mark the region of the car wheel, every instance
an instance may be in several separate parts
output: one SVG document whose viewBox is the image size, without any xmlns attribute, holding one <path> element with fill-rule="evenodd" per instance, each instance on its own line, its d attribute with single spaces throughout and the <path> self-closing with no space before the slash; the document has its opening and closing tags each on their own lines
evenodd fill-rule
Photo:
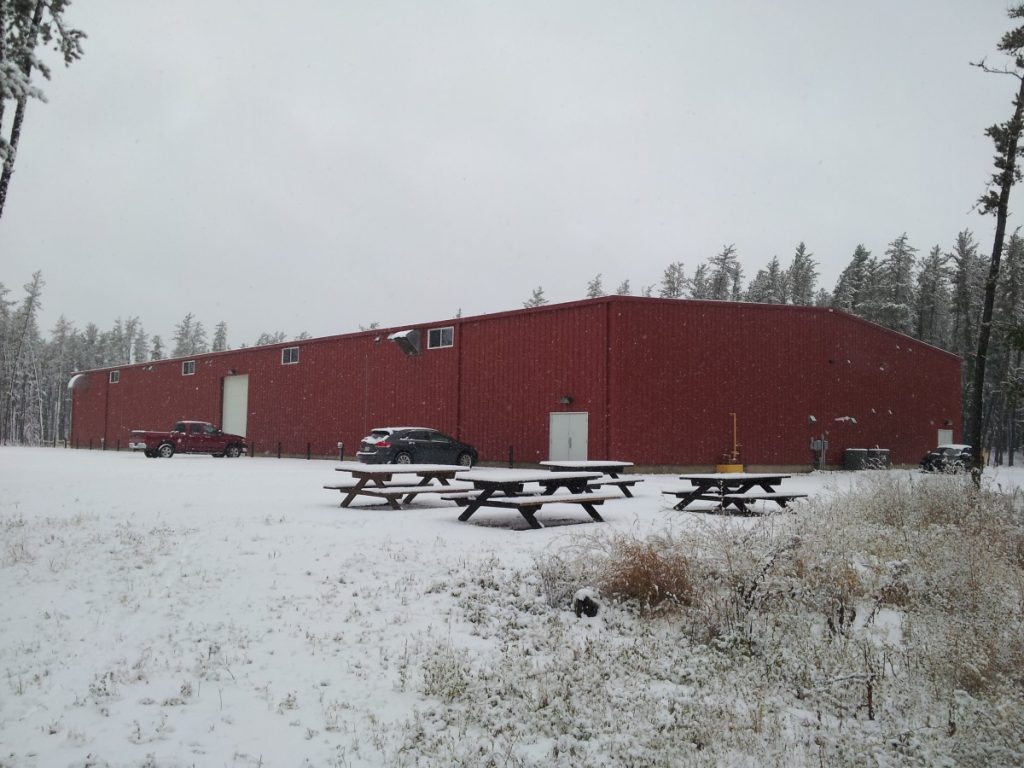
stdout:
<svg viewBox="0 0 1024 768">
<path fill-rule="evenodd" d="M 461 466 L 469 468 L 473 467 L 473 460 L 472 455 L 467 452 L 462 452 L 458 457 L 456 463 Z"/>
<path fill-rule="evenodd" d="M 240 446 L 233 444 L 227 446 L 225 450 L 224 455 L 229 458 L 237 458 L 241 453 Z"/>
<path fill-rule="evenodd" d="M 170 443 L 162 443 L 157 449 L 157 456 L 163 458 L 171 458 L 174 454 L 174 446 Z"/>
<path fill-rule="evenodd" d="M 407 465 L 412 463 L 412 458 L 410 454 L 406 452 L 401 452 L 396 455 L 392 463 Z"/>
</svg>

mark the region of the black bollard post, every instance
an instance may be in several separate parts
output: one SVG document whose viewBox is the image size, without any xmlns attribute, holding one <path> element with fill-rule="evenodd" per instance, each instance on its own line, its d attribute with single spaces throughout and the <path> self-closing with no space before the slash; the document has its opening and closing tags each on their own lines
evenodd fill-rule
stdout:
<svg viewBox="0 0 1024 768">
<path fill-rule="evenodd" d="M 280 440 L 277 445 L 277 458 L 279 459 L 281 458 L 282 448 Z"/>
<path fill-rule="evenodd" d="M 307 460 L 311 460 L 311 445 L 308 441 L 307 444 Z"/>
</svg>

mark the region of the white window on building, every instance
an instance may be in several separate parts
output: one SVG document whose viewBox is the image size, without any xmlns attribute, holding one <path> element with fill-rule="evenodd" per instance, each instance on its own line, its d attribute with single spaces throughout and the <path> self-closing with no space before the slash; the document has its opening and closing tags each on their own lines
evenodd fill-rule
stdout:
<svg viewBox="0 0 1024 768">
<path fill-rule="evenodd" d="M 182 375 L 184 376 L 195 375 L 195 361 L 193 360 L 191 361 L 184 361 L 182 364 Z"/>
<path fill-rule="evenodd" d="M 299 347 L 290 347 L 282 349 L 281 365 L 296 364 L 299 362 Z"/>
<path fill-rule="evenodd" d="M 428 332 L 428 349 L 434 349 L 454 346 L 454 326 L 431 329 Z"/>
<path fill-rule="evenodd" d="M 119 382 L 119 371 L 109 371 L 109 383 L 115 384 Z"/>
</svg>

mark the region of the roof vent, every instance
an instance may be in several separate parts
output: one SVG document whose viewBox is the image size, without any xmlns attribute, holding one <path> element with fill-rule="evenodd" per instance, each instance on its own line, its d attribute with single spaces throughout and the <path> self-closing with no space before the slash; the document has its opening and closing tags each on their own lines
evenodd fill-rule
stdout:
<svg viewBox="0 0 1024 768">
<path fill-rule="evenodd" d="M 417 329 L 408 329 L 393 333 L 388 336 L 388 340 L 396 343 L 403 352 L 408 356 L 418 356 L 421 352 L 421 346 L 420 331 Z"/>
</svg>

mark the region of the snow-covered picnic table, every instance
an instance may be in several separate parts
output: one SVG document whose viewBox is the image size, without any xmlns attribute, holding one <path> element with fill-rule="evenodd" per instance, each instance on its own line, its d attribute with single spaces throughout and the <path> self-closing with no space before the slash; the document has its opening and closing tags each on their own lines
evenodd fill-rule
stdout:
<svg viewBox="0 0 1024 768">
<path fill-rule="evenodd" d="M 334 469 L 351 474 L 352 479 L 344 482 L 325 484 L 324 489 L 340 491 L 344 496 L 340 506 L 347 507 L 359 496 L 385 499 L 392 508 L 400 509 L 402 503 L 408 504 L 420 493 L 442 493 L 457 490 L 461 486 L 453 486 L 450 481 L 464 468 L 457 465 L 423 464 L 365 464 L 358 462 L 342 462 Z M 408 477 L 408 482 L 392 482 L 396 475 Z M 418 483 L 412 483 L 412 477 L 420 478 Z"/>
<path fill-rule="evenodd" d="M 606 486 L 617 486 L 626 497 L 633 497 L 630 488 L 643 480 L 639 478 L 620 478 L 619 475 L 625 471 L 627 467 L 633 467 L 633 462 L 614 460 L 546 460 L 539 463 L 553 471 L 559 472 L 572 471 L 600 471 L 605 476 L 588 484 L 592 488 Z"/>
<path fill-rule="evenodd" d="M 677 510 L 682 510 L 695 501 L 710 501 L 715 503 L 718 509 L 725 509 L 732 506 L 742 513 L 749 513 L 749 505 L 756 501 L 771 501 L 783 507 L 796 498 L 804 498 L 806 494 L 780 492 L 779 488 L 785 479 L 791 478 L 790 474 L 762 473 L 724 473 L 713 473 L 681 475 L 680 479 L 691 482 L 691 487 L 662 489 L 664 494 L 673 495 L 681 499 L 673 508 Z M 756 488 L 762 489 L 762 493 L 749 493 Z"/>
<path fill-rule="evenodd" d="M 516 509 L 533 529 L 544 527 L 534 516 L 544 505 L 554 503 L 576 504 L 583 507 L 594 521 L 603 522 L 595 507 L 615 497 L 593 493 L 590 482 L 603 476 L 601 472 L 558 472 L 510 469 L 506 470 L 482 469 L 462 471 L 458 475 L 459 480 L 471 482 L 473 491 L 451 494 L 441 497 L 453 500 L 465 508 L 459 517 L 459 521 L 466 521 L 482 506 Z M 537 484 L 543 491 L 531 492 L 524 491 L 527 484 Z M 555 493 L 563 487 L 568 493 Z"/>
</svg>

